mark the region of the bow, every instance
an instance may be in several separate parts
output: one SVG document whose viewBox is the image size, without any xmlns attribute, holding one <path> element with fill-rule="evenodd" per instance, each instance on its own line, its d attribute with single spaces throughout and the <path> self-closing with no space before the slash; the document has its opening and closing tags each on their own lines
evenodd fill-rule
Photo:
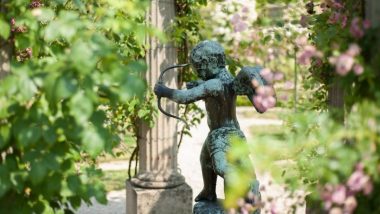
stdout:
<svg viewBox="0 0 380 214">
<path fill-rule="evenodd" d="M 182 68 L 187 66 L 190 64 L 178 64 L 180 65 L 175 65 L 168 67 L 160 73 L 160 75 L 157 84 L 164 84 L 163 77 L 166 72 L 173 69 L 178 68 Z M 175 115 L 173 115 L 169 113 L 164 111 L 161 105 L 161 98 L 163 97 L 157 96 L 158 100 L 157 101 L 158 109 L 165 115 L 169 117 L 172 117 L 181 121 L 187 126 L 188 126 L 187 122 L 181 118 Z"/>
</svg>

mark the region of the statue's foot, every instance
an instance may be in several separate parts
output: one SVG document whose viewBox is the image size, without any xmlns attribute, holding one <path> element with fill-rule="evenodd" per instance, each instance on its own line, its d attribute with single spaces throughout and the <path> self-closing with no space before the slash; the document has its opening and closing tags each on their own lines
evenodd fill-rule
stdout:
<svg viewBox="0 0 380 214">
<path fill-rule="evenodd" d="M 195 202 L 202 201 L 216 201 L 217 199 L 216 193 L 215 192 L 211 192 L 203 190 L 202 190 L 195 199 Z"/>
</svg>

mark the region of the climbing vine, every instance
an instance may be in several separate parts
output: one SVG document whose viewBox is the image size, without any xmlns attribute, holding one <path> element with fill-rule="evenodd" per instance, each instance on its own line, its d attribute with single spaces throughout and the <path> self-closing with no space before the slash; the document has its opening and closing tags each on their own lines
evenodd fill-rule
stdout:
<svg viewBox="0 0 380 214">
<path fill-rule="evenodd" d="M 95 167 L 97 157 L 106 153 L 115 156 L 114 148 L 124 144 L 135 145 L 138 131 L 138 121 L 142 120 L 152 126 L 156 111 L 154 97 L 147 89 L 146 84 L 142 78 L 146 73 L 144 40 L 148 35 L 163 38 L 162 34 L 145 23 L 145 12 L 149 4 L 148 0 L 114 1 L 29 0 L 1 1 L 0 9 L 6 13 L 0 13 L 0 26 L 1 48 L 5 45 L 11 47 L 8 53 L 11 57 L 11 72 L 0 81 L 0 205 L 10 213 L 19 212 L 34 213 L 69 212 L 78 208 L 82 202 L 91 204 L 90 198 L 95 197 L 101 204 L 106 202 L 104 186 L 99 180 L 103 173 Z M 202 22 L 196 9 L 208 2 L 204 1 L 181 1 L 176 2 L 177 18 L 172 30 L 173 40 L 179 47 L 179 62 L 186 62 L 189 49 L 199 40 L 199 27 Z M 192 125 L 198 123 L 203 114 L 198 107 L 192 105 L 182 109 Z M 191 78 L 190 70 L 180 75 L 180 85 Z M 138 161 L 138 145 L 129 159 Z M 137 167 L 130 164 L 129 175 L 137 172 Z M 189 133 L 188 129 L 183 129 L 181 136 Z"/>
<path fill-rule="evenodd" d="M 172 39 L 178 49 L 178 62 L 181 64 L 189 63 L 189 54 L 193 46 L 202 39 L 200 33 L 200 29 L 204 27 L 201 15 L 200 16 L 199 10 L 201 7 L 207 5 L 207 0 L 176 0 L 176 17 L 174 25 L 173 24 L 170 38 Z M 179 110 L 180 116 L 186 121 L 188 121 L 188 126 L 184 125 L 179 133 L 179 142 L 178 147 L 181 145 L 184 135 L 191 135 L 190 128 L 199 124 L 204 115 L 203 111 L 200 107 L 193 103 L 185 106 L 180 105 Z M 178 82 L 179 88 L 183 87 L 185 82 L 188 82 L 196 79 L 196 74 L 192 71 L 190 67 L 186 67 L 178 74 Z"/>
</svg>

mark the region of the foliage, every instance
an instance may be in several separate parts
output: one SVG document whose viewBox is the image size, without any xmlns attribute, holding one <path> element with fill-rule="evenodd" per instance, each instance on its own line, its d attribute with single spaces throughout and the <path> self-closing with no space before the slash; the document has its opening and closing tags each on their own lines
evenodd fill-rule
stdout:
<svg viewBox="0 0 380 214">
<path fill-rule="evenodd" d="M 380 114 L 378 106 L 365 101 L 364 103 L 356 105 L 353 109 L 353 113 L 348 116 L 345 127 L 330 118 L 328 113 L 319 114 L 314 112 L 306 112 L 293 115 L 289 118 L 285 134 L 280 137 L 272 136 L 259 136 L 254 139 L 250 145 L 251 152 L 255 154 L 254 159 L 255 164 L 261 172 L 269 170 L 274 178 L 281 183 L 285 183 L 293 189 L 303 189 L 311 194 L 307 197 L 312 201 L 324 201 L 325 208 L 331 209 L 334 206 L 343 208 L 344 203 L 337 203 L 336 199 L 326 198 L 326 184 L 335 188 L 344 183 L 347 192 L 343 197 L 343 202 L 351 196 L 357 197 L 360 200 L 369 201 L 369 197 L 374 196 L 371 192 L 365 193 L 357 191 L 351 191 L 354 187 L 349 182 L 352 177 L 359 162 L 363 167 L 366 175 L 371 176 L 370 183 L 360 184 L 367 188 L 372 188 L 372 182 L 379 183 L 378 169 L 379 154 L 377 149 L 379 141 L 378 119 Z M 366 206 L 361 206 L 359 202 L 359 206 L 363 213 L 369 213 L 373 211 L 371 206 L 364 212 Z M 284 164 L 280 164 L 282 160 L 287 160 Z"/>
<path fill-rule="evenodd" d="M 222 3 L 211 3 L 207 8 L 201 11 L 207 26 L 214 26 L 211 28 L 202 29 L 202 34 L 207 37 L 212 37 L 219 41 L 225 48 L 228 56 L 232 56 L 228 59 L 229 70 L 234 73 L 238 72 L 243 65 L 260 65 L 277 73 L 280 72 L 286 74 L 284 79 L 275 85 L 278 99 L 280 106 L 289 106 L 293 105 L 290 99 L 292 91 L 288 90 L 295 87 L 293 83 L 295 74 L 295 69 L 301 69 L 294 61 L 296 45 L 294 41 L 298 36 L 306 34 L 306 29 L 300 25 L 299 18 L 302 12 L 302 1 L 287 1 L 286 4 L 267 4 L 271 2 L 244 0 L 240 1 L 236 0 L 229 0 Z M 302 75 L 297 75 L 297 79 L 304 80 L 306 77 Z M 239 102 L 246 99 L 240 99 L 238 104 L 249 104 L 246 102 Z M 297 93 L 304 94 L 303 90 Z"/>
<path fill-rule="evenodd" d="M 309 100 L 302 100 L 304 106 L 298 114 L 289 115 L 285 120 L 284 134 L 279 136 L 257 136 L 248 144 L 257 170 L 263 172 L 270 172 L 272 177 L 287 187 L 304 191 L 314 212 L 319 213 L 324 210 L 333 213 L 375 213 L 379 212 L 377 205 L 379 198 L 379 178 L 380 154 L 378 150 L 379 144 L 379 126 L 380 118 L 379 105 L 379 93 L 380 89 L 378 84 L 380 73 L 378 72 L 380 55 L 378 51 L 380 38 L 379 28 L 371 27 L 371 23 L 363 18 L 363 1 L 345 0 L 347 1 L 305 1 L 307 14 L 300 17 L 310 32 L 308 37 L 297 41 L 297 59 L 300 63 L 308 66 L 308 72 L 302 75 L 308 76 L 304 85 L 307 93 L 311 95 Z M 344 93 L 344 105 L 340 110 L 345 120 L 337 120 L 333 111 L 325 112 L 327 108 L 327 90 L 334 86 L 338 86 Z M 277 199 L 273 197 L 272 201 L 263 201 L 272 205 L 273 212 L 277 212 L 274 203 Z"/>
<path fill-rule="evenodd" d="M 201 16 L 199 12 L 200 7 L 207 5 L 207 0 L 175 0 L 176 8 L 176 16 L 175 21 L 171 29 L 170 37 L 178 49 L 177 51 L 179 64 L 185 64 L 190 62 L 188 57 L 192 47 L 198 43 L 202 39 L 200 35 L 200 29 L 205 27 Z M 205 115 L 202 109 L 194 103 L 185 106 L 179 105 L 179 116 L 188 122 L 188 126 L 183 126 L 179 133 L 180 137 L 178 146 L 180 146 L 184 135 L 189 135 L 191 137 L 190 128 L 199 124 L 201 120 Z M 178 76 L 178 82 L 179 88 L 183 87 L 185 82 L 188 82 L 196 79 L 196 75 L 190 67 L 187 67 L 182 69 Z"/>
<path fill-rule="evenodd" d="M 374 28 L 368 28 L 371 26 L 365 26 L 368 21 L 361 18 L 363 16 L 361 8 L 363 3 L 359 1 L 346 1 L 343 8 L 334 8 L 315 15 L 310 17 L 310 21 L 312 33 L 310 39 L 315 43 L 316 47 L 324 53 L 324 57 L 321 63 L 315 64 L 310 69 L 314 78 L 328 86 L 334 82 L 338 83 L 345 93 L 346 106 L 348 108 L 357 102 L 364 99 L 377 99 L 379 96 L 379 92 L 378 84 L 374 84 L 380 77 L 376 74 L 376 70 L 380 65 L 378 60 L 380 56 L 376 51 L 380 44 L 378 35 L 379 30 Z M 359 45 L 358 54 L 350 58 L 343 58 L 352 45 Z M 339 62 L 350 64 L 352 59 L 355 64 L 348 69 L 338 69 Z M 335 63 L 332 62 L 336 57 L 338 61 Z M 353 72 L 348 72 L 352 69 Z M 341 18 L 334 18 L 339 16 Z"/>
<path fill-rule="evenodd" d="M 100 172 L 90 163 L 78 164 L 83 158 L 94 159 L 104 151 L 112 154 L 112 149 L 120 143 L 120 129 L 115 122 L 115 118 L 109 118 L 108 109 L 119 109 L 124 102 L 127 110 L 135 106 L 134 101 L 143 98 L 146 85 L 141 78 L 146 69 L 145 63 L 139 59 L 145 54 L 143 44 L 146 34 L 156 32 L 144 24 L 145 11 L 148 1 L 71 1 L 67 0 L 37 1 L 18 0 L 10 1 L 1 6 L 7 8 L 7 13 L 0 15 L 2 30 L 1 36 L 13 46 L 12 57 L 12 73 L 2 80 L 0 86 L 0 148 L 1 152 L 0 167 L 0 206 L 9 212 L 38 213 L 65 212 L 79 207 L 82 201 L 90 203 L 90 198 L 95 197 L 101 204 L 106 202 L 104 187 L 99 181 Z M 150 120 L 150 108 L 137 111 L 137 117 Z"/>
</svg>

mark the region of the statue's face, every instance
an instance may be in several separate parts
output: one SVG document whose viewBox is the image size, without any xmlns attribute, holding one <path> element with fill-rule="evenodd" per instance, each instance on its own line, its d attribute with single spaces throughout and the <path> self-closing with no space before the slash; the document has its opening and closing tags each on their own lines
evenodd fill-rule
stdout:
<svg viewBox="0 0 380 214">
<path fill-rule="evenodd" d="M 192 63 L 192 66 L 196 72 L 198 77 L 203 80 L 207 80 L 206 79 L 208 75 L 207 74 L 207 63 L 197 62 L 199 63 Z"/>
<path fill-rule="evenodd" d="M 215 60 L 203 59 L 200 61 L 196 62 L 192 61 L 192 67 L 194 68 L 197 73 L 198 77 L 202 79 L 203 80 L 207 80 L 212 78 L 220 71 L 217 69 L 217 65 L 215 64 Z"/>
<path fill-rule="evenodd" d="M 200 43 L 191 51 L 190 56 L 191 61 L 193 68 L 197 71 L 198 77 L 204 80 L 215 78 L 217 74 L 221 71 L 222 63 L 225 67 L 225 62 L 224 50 L 222 46 L 216 42 L 206 40 Z"/>
</svg>

